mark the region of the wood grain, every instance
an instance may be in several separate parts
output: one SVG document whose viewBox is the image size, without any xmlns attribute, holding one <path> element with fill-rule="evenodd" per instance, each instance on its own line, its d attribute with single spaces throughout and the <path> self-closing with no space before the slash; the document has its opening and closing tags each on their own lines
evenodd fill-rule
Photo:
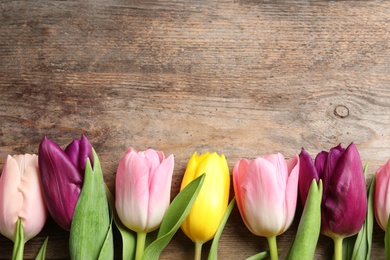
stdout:
<svg viewBox="0 0 390 260">
<path fill-rule="evenodd" d="M 111 0 L 107 1 L 7 1 L 0 2 L 0 166 L 4 165 L 6 154 L 36 153 L 40 142 L 45 135 L 64 146 L 84 133 L 92 143 L 101 160 L 107 184 L 114 191 L 115 173 L 119 161 L 129 145 L 141 150 L 151 147 L 175 155 L 175 168 L 171 196 L 176 196 L 188 160 L 193 152 L 217 151 L 226 155 L 231 170 L 240 157 L 252 158 L 271 153 L 281 152 L 288 158 L 299 152 L 302 146 L 313 156 L 340 143 L 346 146 L 352 141 L 357 145 L 364 164 L 370 162 L 369 173 L 373 173 L 390 158 L 390 1 L 259 1 L 255 0 L 221 1 L 148 0 L 138 1 Z M 246 228 L 235 208 L 222 237 L 219 253 L 220 259 L 242 259 L 268 248 L 265 239 L 252 235 Z M 47 259 L 65 259 L 69 257 L 67 249 L 68 235 L 50 220 L 41 234 L 26 244 L 25 259 L 33 259 L 45 237 L 50 235 Z M 179 231 L 160 259 L 192 259 L 193 250 L 191 242 Z M 384 259 L 383 231 L 375 224 L 372 259 Z M 333 247 L 329 239 L 321 236 L 315 259 L 331 259 Z M 297 225 L 297 219 L 291 228 L 278 238 L 282 259 L 293 239 Z M 1 259 L 10 259 L 12 242 L 0 237 Z M 121 248 L 116 245 L 117 257 Z M 116 243 L 121 241 L 116 233 Z"/>
</svg>

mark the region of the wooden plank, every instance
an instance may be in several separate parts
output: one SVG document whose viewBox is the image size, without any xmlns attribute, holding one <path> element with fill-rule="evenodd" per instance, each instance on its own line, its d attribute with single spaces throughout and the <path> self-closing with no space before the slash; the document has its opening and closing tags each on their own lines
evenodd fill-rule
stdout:
<svg viewBox="0 0 390 260">
<path fill-rule="evenodd" d="M 4 165 L 6 154 L 35 153 L 44 135 L 64 146 L 84 132 L 100 156 L 107 184 L 114 191 L 115 173 L 119 161 L 129 145 L 141 150 L 151 147 L 175 155 L 175 168 L 172 189 L 172 197 L 178 193 L 182 176 L 189 158 L 193 152 L 217 151 L 226 155 L 231 170 L 240 157 L 252 158 L 270 153 L 282 152 L 286 157 L 294 156 L 303 147 L 314 157 L 316 153 L 341 143 L 346 146 L 353 141 L 357 145 L 364 164 L 370 162 L 369 173 L 373 173 L 390 158 L 389 120 L 390 92 L 390 7 L 389 1 L 175 1 L 1 1 L 0 22 L 0 166 Z M 266 239 L 253 236 L 246 228 L 236 208 L 221 239 L 220 259 L 242 259 L 267 248 Z M 50 221 L 44 231 L 26 244 L 26 259 L 33 259 L 46 235 L 50 235 L 48 259 L 67 259 L 67 234 Z M 162 255 L 161 259 L 186 259 L 192 257 L 192 244 L 180 231 Z M 375 225 L 372 259 L 384 259 L 383 231 Z M 333 245 L 329 239 L 321 237 L 315 259 L 331 259 Z M 278 238 L 282 259 L 291 243 L 297 224 L 296 220 L 290 230 Z M 10 259 L 12 243 L 0 237 L 1 259 Z"/>
</svg>

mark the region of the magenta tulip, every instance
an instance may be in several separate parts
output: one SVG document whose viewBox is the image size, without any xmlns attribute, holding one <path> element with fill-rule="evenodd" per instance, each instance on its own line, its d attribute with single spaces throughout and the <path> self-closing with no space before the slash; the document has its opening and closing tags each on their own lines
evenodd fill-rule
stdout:
<svg viewBox="0 0 390 260">
<path fill-rule="evenodd" d="M 170 195 L 171 183 L 174 165 L 174 158 L 171 154 L 166 160 L 164 153 L 151 149 L 145 151 L 139 152 L 132 148 L 129 148 L 124 156 L 120 161 L 116 175 L 116 208 L 119 218 L 126 227 L 136 232 L 149 232 L 157 229 L 160 225 L 163 217 L 170 203 Z"/>
<path fill-rule="evenodd" d="M 286 231 L 290 226 L 293 220 L 295 213 L 297 197 L 299 170 L 299 159 L 297 155 L 286 161 L 282 154 L 272 154 L 267 156 L 257 158 L 251 161 L 244 159 L 240 159 L 236 164 L 233 171 L 233 178 L 234 190 L 239 211 L 245 224 L 250 231 L 256 235 L 267 237 L 270 244 L 271 255 L 271 259 L 277 259 L 276 241 L 276 237 Z"/>
<path fill-rule="evenodd" d="M 356 234 L 361 228 L 366 217 L 367 203 L 366 186 L 363 168 L 358 151 L 355 145 L 352 143 L 345 149 L 339 145 L 333 148 L 328 152 L 320 152 L 315 159 L 314 165 L 308 153 L 303 148 L 300 157 L 300 174 L 299 189 L 302 202 L 304 204 L 312 179 L 322 179 L 324 188 L 323 190 L 322 211 L 322 223 L 321 232 L 331 237 L 337 236 L 346 237 Z"/>
<path fill-rule="evenodd" d="M 37 235 L 42 229 L 46 221 L 48 213 L 44 200 L 41 186 L 38 165 L 38 157 L 34 155 L 27 154 L 23 155 L 8 156 L 0 178 L 0 233 L 15 242 L 16 232 L 16 227 L 19 217 L 23 225 L 24 240 L 27 241 Z"/>
<path fill-rule="evenodd" d="M 363 168 L 358 151 L 355 145 L 352 143 L 345 149 L 339 145 L 333 148 L 328 152 L 322 151 L 316 156 L 314 165 L 308 153 L 303 148 L 300 157 L 300 169 L 299 188 L 301 199 L 303 204 L 305 203 L 310 184 L 313 179 L 317 180 L 322 179 L 323 185 L 323 194 L 321 208 L 321 233 L 330 237 L 334 240 L 335 251 L 334 256 L 335 260 L 342 259 L 342 242 L 343 238 L 355 235 L 361 229 L 366 216 L 367 206 L 367 196 L 365 180 Z"/>
<path fill-rule="evenodd" d="M 375 180 L 374 204 L 374 211 L 376 220 L 379 225 L 382 229 L 386 231 L 386 228 L 388 223 L 388 219 L 390 215 L 390 160 L 388 160 L 386 164 L 382 166 L 377 170 Z"/>
<path fill-rule="evenodd" d="M 39 165 L 41 176 L 42 186 L 46 203 L 49 211 L 55 222 L 62 228 L 66 230 L 70 230 L 71 223 L 75 206 L 80 194 L 87 158 L 89 158 L 93 164 L 92 146 L 83 134 L 80 140 L 75 139 L 64 151 L 56 143 L 45 137 L 39 147 Z"/>
</svg>

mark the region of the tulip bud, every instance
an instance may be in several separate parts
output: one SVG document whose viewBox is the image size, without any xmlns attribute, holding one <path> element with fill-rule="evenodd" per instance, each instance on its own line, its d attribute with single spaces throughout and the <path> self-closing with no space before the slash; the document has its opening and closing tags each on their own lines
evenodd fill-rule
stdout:
<svg viewBox="0 0 390 260">
<path fill-rule="evenodd" d="M 282 154 L 272 154 L 267 156 L 257 158 L 251 161 L 244 158 L 239 160 L 236 164 L 233 171 L 233 177 L 234 189 L 238 207 L 243 220 L 248 229 L 254 234 L 259 236 L 270 237 L 279 235 L 286 231 L 290 226 L 293 220 L 295 213 L 297 197 L 299 170 L 299 159 L 297 155 L 287 161 L 284 158 Z"/>
<path fill-rule="evenodd" d="M 38 158 L 42 185 L 44 196 L 49 212 L 56 223 L 62 228 L 66 230 L 70 230 L 71 223 L 76 203 L 79 197 L 83 181 L 86 159 L 88 158 L 93 162 L 92 150 L 92 146 L 83 134 L 80 140 L 74 140 L 64 151 L 56 143 L 45 137 L 39 147 Z"/>
<path fill-rule="evenodd" d="M 22 155 L 8 156 L 0 179 L 0 233 L 15 242 L 16 231 L 16 227 L 19 217 L 22 221 L 24 236 L 24 240 L 27 241 L 37 235 L 42 229 L 46 221 L 48 215 L 42 192 L 39 174 L 38 163 L 38 157 L 35 155 L 26 154 Z"/>
<path fill-rule="evenodd" d="M 318 154 L 315 160 L 315 167 L 310 164 L 311 158 L 303 149 L 300 155 L 301 161 L 306 163 L 301 165 L 300 179 L 300 193 L 303 203 L 309 190 L 308 179 L 323 179 L 323 194 L 321 208 L 321 233 L 332 238 L 334 242 L 334 256 L 335 260 L 342 259 L 342 242 L 344 238 L 354 235 L 360 230 L 366 217 L 367 205 L 367 196 L 365 180 L 363 169 L 359 154 L 355 145 L 352 143 L 345 149 L 339 145 L 333 148 L 328 152 L 324 151 Z"/>
<path fill-rule="evenodd" d="M 183 231 L 191 240 L 197 244 L 201 244 L 213 238 L 222 219 L 228 205 L 230 184 L 230 176 L 227 162 L 224 155 L 219 156 L 216 152 L 211 154 L 208 152 L 200 156 L 195 152 L 190 159 L 185 172 L 181 186 L 181 191 L 185 187 L 192 181 L 201 175 L 205 173 L 205 179 L 202 187 L 193 205 L 189 214 L 183 223 L 181 227 Z"/>
<path fill-rule="evenodd" d="M 317 180 L 322 179 L 323 183 L 322 218 L 322 222 L 321 233 L 331 237 L 346 237 L 354 235 L 361 229 L 366 215 L 367 205 L 366 187 L 363 169 L 359 154 L 355 145 L 352 143 L 345 149 L 339 145 L 333 148 L 328 152 L 322 152 L 317 155 L 314 166 L 312 165 L 310 157 L 303 149 L 300 155 L 301 163 L 300 181 L 299 185 L 301 198 L 303 203 L 310 186 L 310 183 L 313 178 Z"/>
<path fill-rule="evenodd" d="M 170 193 L 171 183 L 174 165 L 174 158 L 171 154 L 166 160 L 163 152 L 150 149 L 138 153 L 134 148 L 129 148 L 124 156 L 120 161 L 116 175 L 116 208 L 119 218 L 126 227 L 136 232 L 151 232 L 159 227 L 170 202 Z"/>
</svg>

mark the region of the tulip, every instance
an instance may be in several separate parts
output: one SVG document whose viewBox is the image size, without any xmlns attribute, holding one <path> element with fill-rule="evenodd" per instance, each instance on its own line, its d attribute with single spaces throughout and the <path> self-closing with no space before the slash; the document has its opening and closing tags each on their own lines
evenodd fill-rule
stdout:
<svg viewBox="0 0 390 260">
<path fill-rule="evenodd" d="M 294 218 L 297 200 L 299 171 L 299 159 L 297 155 L 286 161 L 281 153 L 257 158 L 251 161 L 244 158 L 240 159 L 236 164 L 233 170 L 233 178 L 234 190 L 239 211 L 244 222 L 248 229 L 255 235 L 267 237 L 270 248 L 270 253 L 271 259 L 278 259 L 276 243 L 276 237 L 286 231 L 290 226 Z"/>
<path fill-rule="evenodd" d="M 15 242 L 16 232 L 16 226 L 19 218 L 22 222 L 25 242 L 36 236 L 42 229 L 46 221 L 48 213 L 44 200 L 39 177 L 38 158 L 36 155 L 24 154 L 26 155 L 16 155 L 12 156 L 8 155 L 0 180 L 0 233 Z"/>
<path fill-rule="evenodd" d="M 323 151 L 316 156 L 314 164 L 306 151 L 303 148 L 300 155 L 300 176 L 299 187 L 302 203 L 304 203 L 310 186 L 310 182 L 314 179 L 323 181 L 323 198 L 321 208 L 321 233 L 330 237 L 334 240 L 335 246 L 335 259 L 341 259 L 343 238 L 355 235 L 361 228 L 366 217 L 367 205 L 367 197 L 365 179 L 359 153 L 355 145 L 352 143 L 345 149 L 339 145 L 333 148 L 328 152 Z"/>
<path fill-rule="evenodd" d="M 181 186 L 181 191 L 192 181 L 203 174 L 205 174 L 205 179 L 201 189 L 193 205 L 189 214 L 182 224 L 181 228 L 186 235 L 195 243 L 195 258 L 200 259 L 202 245 L 213 238 L 220 224 L 228 205 L 230 184 L 230 177 L 228 165 L 224 155 L 219 155 L 215 152 L 211 154 L 208 152 L 199 156 L 196 152 L 191 156 L 186 169 Z"/>
<path fill-rule="evenodd" d="M 138 152 L 133 148 L 129 148 L 124 156 L 120 161 L 116 175 L 116 199 L 115 206 L 120 220 L 127 228 L 137 232 L 137 242 L 136 259 L 141 258 L 144 247 L 146 233 L 156 230 L 160 225 L 167 209 L 170 203 L 170 193 L 172 177 L 174 166 L 174 158 L 173 154 L 166 158 L 163 152 L 150 149 L 144 151 Z"/>
<path fill-rule="evenodd" d="M 389 188 L 390 178 L 390 160 L 388 160 L 386 164 L 380 167 L 377 171 L 375 177 L 375 184 L 374 207 L 374 211 L 376 220 L 380 227 L 385 231 L 388 224 L 388 219 L 390 215 L 390 192 Z"/>
<path fill-rule="evenodd" d="M 38 158 L 39 166 L 41 174 L 41 179 L 44 196 L 49 212 L 56 223 L 62 228 L 69 231 L 76 203 L 79 197 L 83 182 L 83 178 L 87 159 L 88 157 L 93 165 L 92 146 L 83 134 L 80 141 L 76 139 L 66 147 L 64 152 L 59 145 L 55 143 L 46 137 L 42 141 L 39 147 Z"/>
</svg>

